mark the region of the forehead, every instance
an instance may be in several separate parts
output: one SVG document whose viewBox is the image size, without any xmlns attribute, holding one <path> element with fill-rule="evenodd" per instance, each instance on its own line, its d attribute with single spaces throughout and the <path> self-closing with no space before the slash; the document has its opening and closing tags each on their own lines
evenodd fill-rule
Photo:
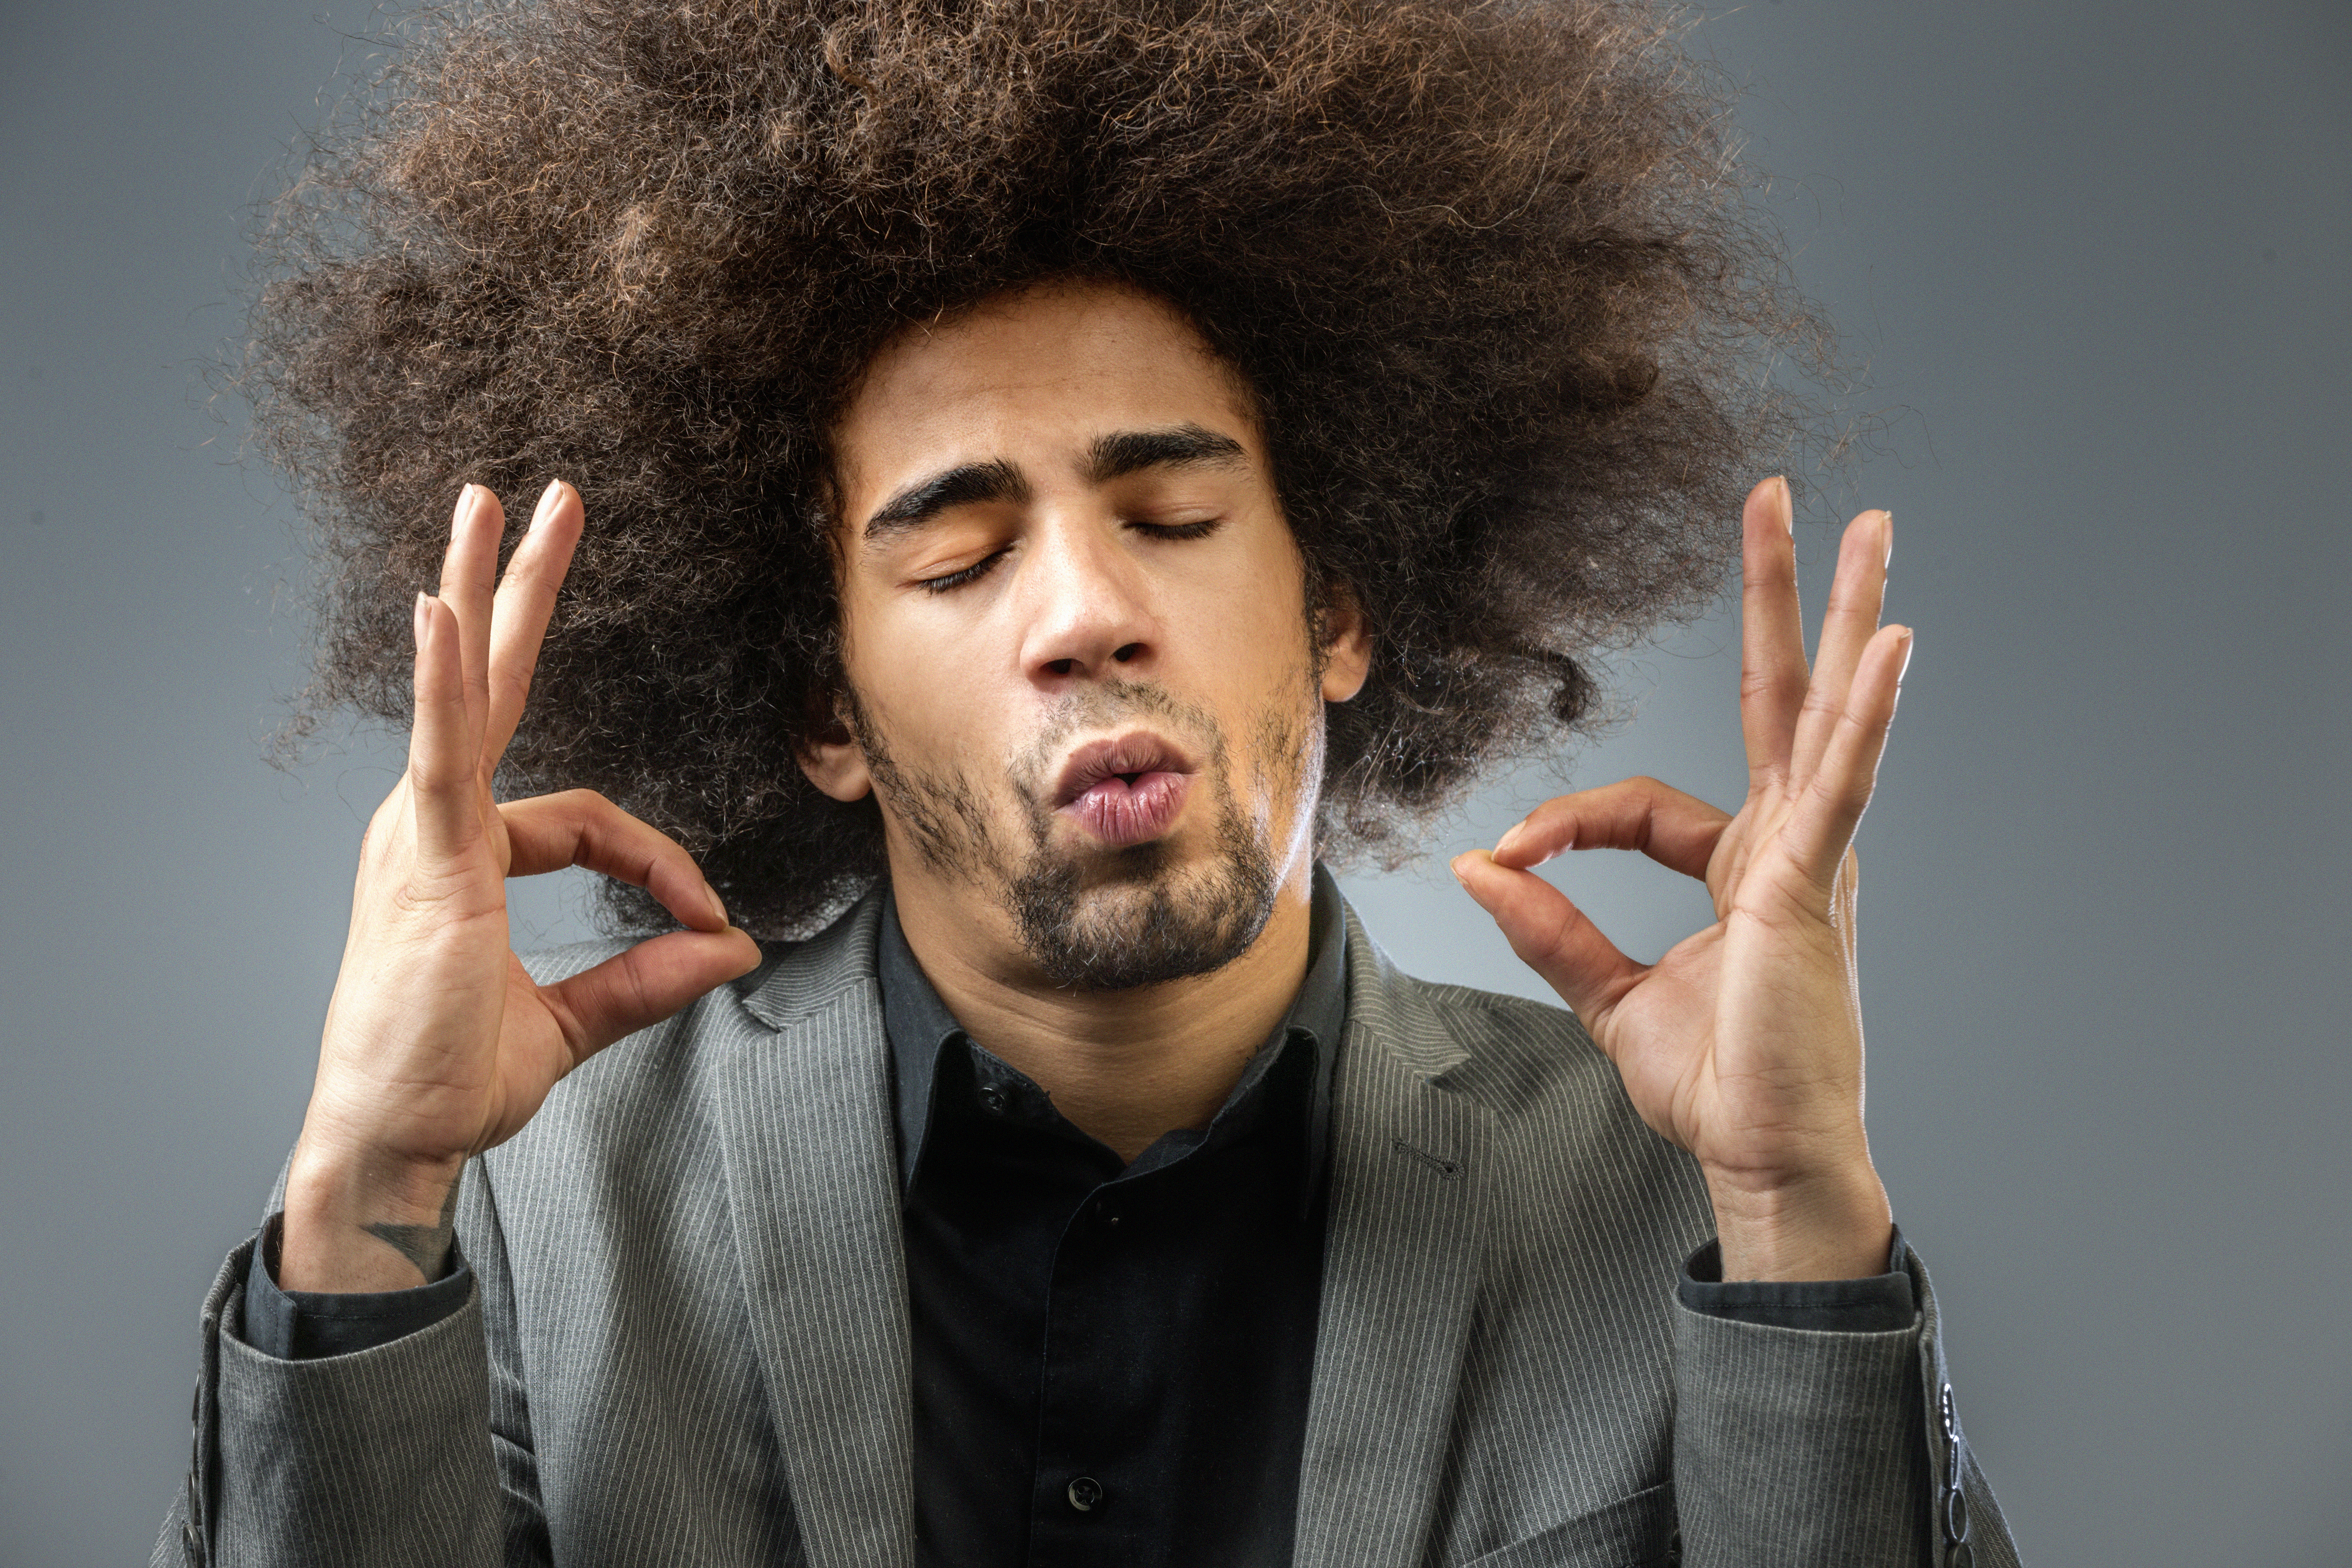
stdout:
<svg viewBox="0 0 2352 1568">
<path fill-rule="evenodd" d="M 908 328 L 893 338 L 870 362 L 831 432 L 835 459 L 849 513 L 918 475 L 957 462 L 1004 460 L 1026 467 L 1074 467 L 1106 433 L 1194 425 L 1232 436 L 1262 460 L 1255 417 L 1240 374 L 1218 357 L 1181 312 L 1155 296 L 1117 283 L 1059 281 L 990 299 L 944 321 Z"/>
</svg>

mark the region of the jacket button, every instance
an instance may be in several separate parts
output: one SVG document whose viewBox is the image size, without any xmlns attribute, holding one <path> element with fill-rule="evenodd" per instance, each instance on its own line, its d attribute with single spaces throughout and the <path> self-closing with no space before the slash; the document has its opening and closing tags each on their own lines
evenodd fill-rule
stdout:
<svg viewBox="0 0 2352 1568">
<path fill-rule="evenodd" d="M 1967 1506 L 1963 1493 L 1956 1483 L 1945 1495 L 1944 1526 L 1948 1540 L 1955 1543 L 1963 1542 L 1967 1537 L 1969 1523 Z"/>
<path fill-rule="evenodd" d="M 1090 1511 L 1101 1502 L 1104 1497 L 1104 1489 L 1098 1481 L 1092 1477 L 1081 1476 L 1070 1480 L 1065 1493 L 1072 1509 L 1081 1512 Z"/>
<path fill-rule="evenodd" d="M 1971 1547 L 1967 1542 L 1957 1542 L 1952 1547 L 1947 1559 L 1948 1568 L 1973 1568 L 1973 1554 Z"/>
<path fill-rule="evenodd" d="M 1938 1398 L 1938 1411 L 1943 1433 L 1948 1442 L 1956 1438 L 1956 1402 L 1951 1384 L 1948 1381 L 1941 1385 Z"/>
</svg>

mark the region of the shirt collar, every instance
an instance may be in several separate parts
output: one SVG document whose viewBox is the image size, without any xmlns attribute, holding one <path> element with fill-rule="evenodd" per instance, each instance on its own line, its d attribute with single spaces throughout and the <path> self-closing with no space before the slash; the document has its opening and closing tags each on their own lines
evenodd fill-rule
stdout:
<svg viewBox="0 0 2352 1568">
<path fill-rule="evenodd" d="M 886 889 L 877 940 L 877 961 L 885 1026 L 894 1068 L 894 1095 L 902 1188 L 912 1184 L 931 1115 L 941 1053 L 970 1039 L 922 972 L 897 919 L 895 899 Z M 1319 863 L 1313 872 L 1308 968 L 1291 1007 L 1239 1079 L 1226 1103 L 1230 1105 L 1255 1086 L 1278 1053 L 1273 1048 L 1293 1038 L 1315 1058 L 1308 1134 L 1310 1188 L 1318 1183 L 1326 1154 L 1332 1068 L 1347 1012 L 1343 904 L 1334 878 Z"/>
</svg>

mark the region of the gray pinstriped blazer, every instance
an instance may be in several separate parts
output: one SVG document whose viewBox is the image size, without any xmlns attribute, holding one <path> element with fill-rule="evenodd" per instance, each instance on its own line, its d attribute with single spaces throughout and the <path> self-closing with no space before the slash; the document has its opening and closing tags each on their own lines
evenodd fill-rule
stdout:
<svg viewBox="0 0 2352 1568">
<path fill-rule="evenodd" d="M 237 1337 L 250 1241 L 228 1258 L 205 1303 L 194 1468 L 160 1535 L 153 1564 L 808 1564 L 814 1568 L 912 1568 L 909 1350 L 886 1046 L 874 960 L 879 899 L 867 899 L 829 930 L 583 1066 L 519 1136 L 468 1166 L 457 1224 L 478 1288 L 457 1316 L 383 1347 L 319 1361 L 277 1361 Z M 1951 1414 L 1933 1294 L 1916 1258 L 1916 1329 L 1874 1334 L 1783 1330 L 1693 1313 L 1675 1299 L 1680 1263 L 1712 1228 L 1695 1164 L 1639 1122 L 1612 1067 L 1564 1010 L 1401 975 L 1348 911 L 1349 1008 L 1333 1089 L 1330 1229 L 1295 1541 L 1297 1568 L 1506 1568 L 1683 1563 L 1693 1568 L 2017 1563 L 2000 1516 Z M 542 981 L 614 951 L 590 944 L 534 961 Z"/>
</svg>

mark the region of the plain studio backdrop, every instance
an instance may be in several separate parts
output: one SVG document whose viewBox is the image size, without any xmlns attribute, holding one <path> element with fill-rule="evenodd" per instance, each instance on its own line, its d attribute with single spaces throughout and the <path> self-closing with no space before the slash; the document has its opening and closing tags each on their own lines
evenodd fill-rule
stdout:
<svg viewBox="0 0 2352 1568">
<path fill-rule="evenodd" d="M 1965 1421 L 2033 1563 L 2344 1564 L 2352 1241 L 2345 1201 L 2347 687 L 2345 370 L 2351 363 L 2352 11 L 2337 0 L 2248 0 L 2222 6 L 1788 0 L 1711 14 L 1695 37 L 1746 89 L 1739 119 L 1806 287 L 1830 307 L 1887 424 L 1873 452 L 1799 526 L 1811 614 L 1818 616 L 1839 514 L 1888 505 L 1898 524 L 1888 612 L 1919 636 L 1879 795 L 1862 829 L 1870 1129 L 1898 1219 L 1937 1274 Z M 266 472 L 236 467 L 235 413 L 206 410 L 197 367 L 236 331 L 240 228 L 369 16 L 288 0 L 10 0 L 0 26 L 0 648 L 5 648 L 0 1234 L 10 1315 L 0 1336 L 0 1562 L 45 1567 L 141 1562 L 186 1461 L 198 1304 L 223 1253 L 249 1230 L 304 1107 L 362 822 L 391 781 L 397 750 L 365 735 L 289 777 L 259 759 L 299 667 L 290 509 Z M 1346 881 L 1375 932 L 1411 972 L 1544 996 L 1443 866 L 1559 788 L 1646 771 L 1729 806 L 1742 791 L 1735 621 L 1723 614 L 1619 661 L 1627 724 L 1601 744 L 1494 782 L 1404 874 Z M 1638 858 L 1581 856 L 1546 868 L 1638 957 L 1652 958 L 1706 917 L 1696 888 Z M 521 898 L 519 942 L 575 935 L 579 899 L 557 886 Z"/>
</svg>

